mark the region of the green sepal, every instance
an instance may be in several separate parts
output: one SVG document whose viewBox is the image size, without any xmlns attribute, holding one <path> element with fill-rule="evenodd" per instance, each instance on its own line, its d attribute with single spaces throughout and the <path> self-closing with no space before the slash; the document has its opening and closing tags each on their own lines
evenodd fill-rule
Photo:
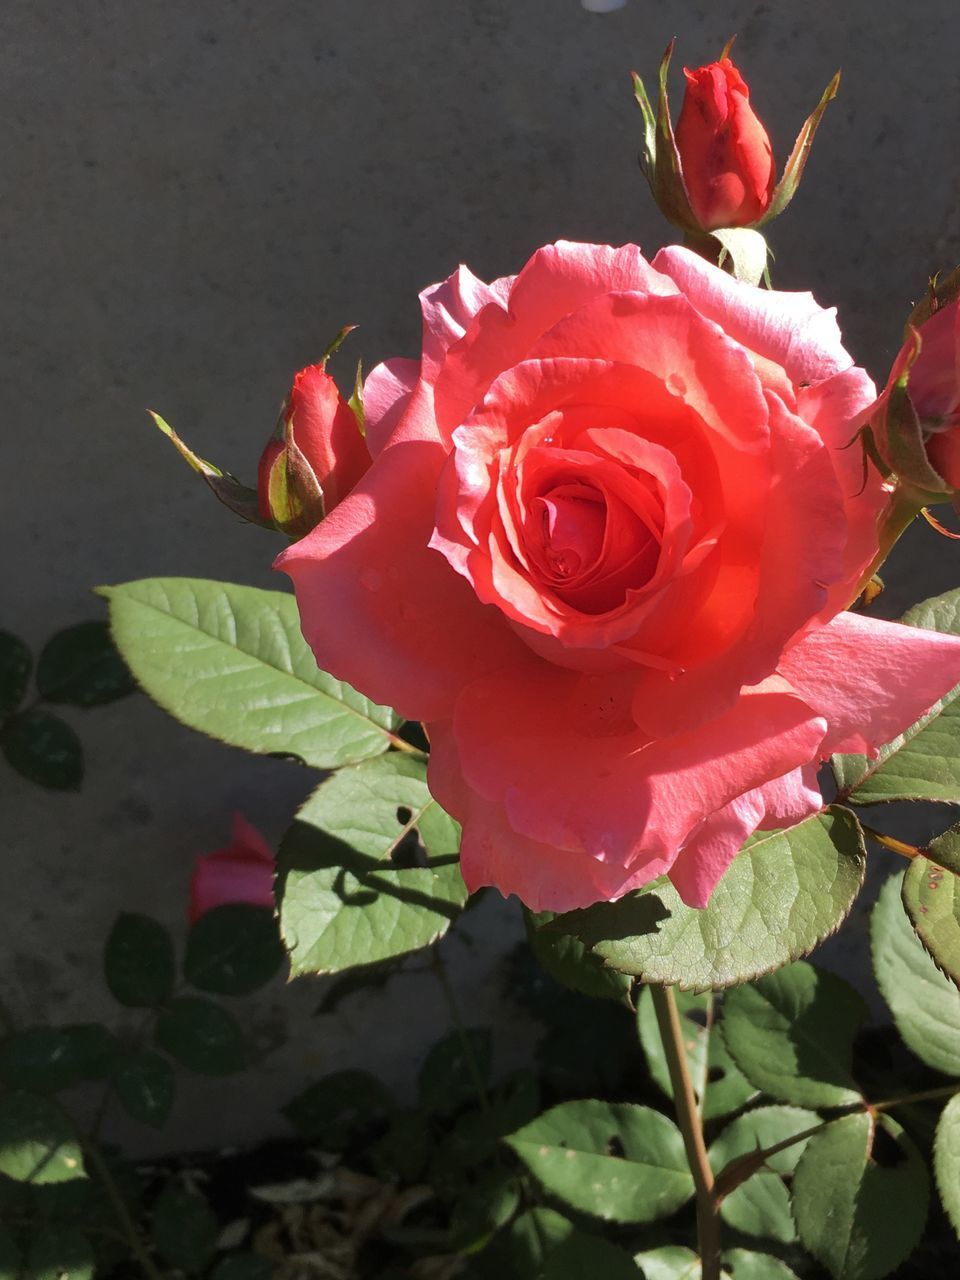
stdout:
<svg viewBox="0 0 960 1280">
<path fill-rule="evenodd" d="M 769 206 L 754 226 L 760 227 L 776 217 L 787 207 L 797 190 L 812 146 L 815 134 L 828 104 L 837 94 L 841 76 L 839 69 L 825 89 L 818 104 L 802 126 L 779 181 L 774 188 Z"/>
<path fill-rule="evenodd" d="M 245 485 L 230 474 L 223 471 L 194 452 L 159 414 L 150 409 L 149 413 L 155 424 L 193 469 L 201 476 L 217 498 L 232 511 L 246 521 L 268 529 L 276 527 L 271 521 L 264 520 L 260 513 L 257 490 Z"/>
</svg>

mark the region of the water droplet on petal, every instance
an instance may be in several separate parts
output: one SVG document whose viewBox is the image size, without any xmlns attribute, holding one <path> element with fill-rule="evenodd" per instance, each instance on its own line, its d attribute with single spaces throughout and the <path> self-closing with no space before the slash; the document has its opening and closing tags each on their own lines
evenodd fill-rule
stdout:
<svg viewBox="0 0 960 1280">
<path fill-rule="evenodd" d="M 368 590 L 374 592 L 378 590 L 382 584 L 382 576 L 379 571 L 371 568 L 366 568 L 359 574 L 359 580 L 362 586 Z"/>
<path fill-rule="evenodd" d="M 666 379 L 666 385 L 669 391 L 676 395 L 683 395 L 687 389 L 685 380 L 681 376 L 676 373 L 670 373 Z"/>
</svg>

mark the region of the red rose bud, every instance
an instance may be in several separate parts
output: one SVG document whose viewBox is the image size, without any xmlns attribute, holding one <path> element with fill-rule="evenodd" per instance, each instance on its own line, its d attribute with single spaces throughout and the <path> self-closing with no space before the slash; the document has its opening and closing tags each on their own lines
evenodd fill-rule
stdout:
<svg viewBox="0 0 960 1280">
<path fill-rule="evenodd" d="M 906 338 L 894 362 L 885 387 L 867 416 L 872 447 L 883 468 L 896 478 L 900 492 L 914 501 L 916 509 L 929 502 L 952 500 L 956 508 L 960 484 L 960 268 L 942 283 L 932 282 L 928 296 L 914 309 L 906 328 Z"/>
<path fill-rule="evenodd" d="M 343 400 L 332 377 L 326 373 L 324 361 L 298 371 L 281 417 L 280 434 L 269 441 L 261 457 L 258 469 L 258 492 L 261 517 L 274 521 L 285 533 L 299 537 L 307 533 L 346 496 L 368 469 L 371 460 L 353 408 Z"/>
<path fill-rule="evenodd" d="M 960 489 L 960 299 L 956 298 L 936 311 L 920 328 L 921 347 L 920 352 L 910 371 L 908 392 L 923 431 L 927 434 L 927 455 L 934 468 L 953 489 Z"/>
<path fill-rule="evenodd" d="M 769 136 L 750 105 L 748 87 L 730 59 L 726 58 L 691 71 L 684 67 L 687 88 L 676 130 L 676 143 L 680 157 L 682 174 L 692 210 L 702 230 L 753 225 L 758 222 L 769 206 L 775 186 L 775 168 Z"/>
<path fill-rule="evenodd" d="M 749 103 L 749 88 L 728 56 L 731 39 L 718 60 L 692 71 L 685 69 L 687 88 L 675 134 L 671 117 L 667 85 L 673 42 L 668 47 L 660 64 L 658 105 L 655 109 L 639 76 L 633 74 L 634 93 L 644 119 L 641 165 L 664 217 L 687 233 L 692 248 L 715 260 L 717 246 L 697 244 L 697 236 L 722 231 L 735 234 L 718 238 L 723 249 L 734 260 L 734 244 L 750 254 L 767 251 L 758 237 L 744 237 L 742 229 L 762 226 L 784 209 L 796 192 L 820 120 L 839 83 L 839 71 L 803 125 L 778 182 L 769 136 Z M 730 263 L 737 278 L 752 280 L 757 271 L 734 262 Z"/>
<path fill-rule="evenodd" d="M 264 838 L 240 813 L 234 815 L 231 843 L 225 847 L 197 857 L 190 885 L 189 920 L 192 924 L 208 911 L 226 904 L 241 903 L 268 908 L 274 906 L 273 885 L 276 858 Z"/>
</svg>

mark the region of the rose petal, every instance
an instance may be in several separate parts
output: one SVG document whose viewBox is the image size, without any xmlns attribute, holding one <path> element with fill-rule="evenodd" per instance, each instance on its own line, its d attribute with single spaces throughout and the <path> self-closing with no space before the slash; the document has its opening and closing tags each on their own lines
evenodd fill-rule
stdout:
<svg viewBox="0 0 960 1280">
<path fill-rule="evenodd" d="M 403 358 L 394 358 L 378 364 L 370 373 L 363 384 L 362 397 L 367 445 L 372 456 L 376 455 L 386 444 L 390 436 L 408 405 L 419 378 L 420 366 L 419 361 Z"/>
<path fill-rule="evenodd" d="M 746 840 L 757 828 L 764 814 L 764 803 L 758 789 L 738 797 L 706 819 L 685 844 L 669 871 L 670 879 L 684 903 L 693 908 L 706 907 L 713 890 Z"/>
<path fill-rule="evenodd" d="M 830 726 L 822 748 L 822 758 L 833 752 L 871 753 L 904 731 L 960 682 L 960 637 L 869 618 L 844 611 L 827 624 L 807 634 L 785 654 L 778 671 L 815 711 L 826 718 Z"/>
<path fill-rule="evenodd" d="M 782 366 L 795 384 L 814 383 L 849 368 L 854 363 L 843 347 L 834 309 L 822 309 L 809 292 L 788 292 L 762 289 L 742 283 L 693 252 L 678 246 L 669 246 L 658 253 L 653 261 L 654 270 L 669 276 L 702 315 L 717 322 L 728 336 L 766 359 Z"/>
<path fill-rule="evenodd" d="M 407 719 L 432 719 L 449 716 L 462 685 L 515 659 L 524 647 L 495 610 L 483 608 L 466 582 L 428 544 L 432 528 L 432 508 L 423 495 L 434 494 L 445 454 L 440 446 L 422 442 L 403 442 L 383 451 L 354 492 L 305 538 L 282 553 L 274 564 L 294 581 L 304 635 L 324 669 L 361 690 L 373 700 L 393 706 Z"/>
</svg>

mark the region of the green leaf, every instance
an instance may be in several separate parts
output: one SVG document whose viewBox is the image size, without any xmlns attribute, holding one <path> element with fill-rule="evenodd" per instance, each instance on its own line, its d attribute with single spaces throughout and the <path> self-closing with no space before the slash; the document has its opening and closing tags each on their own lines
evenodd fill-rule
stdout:
<svg viewBox="0 0 960 1280">
<path fill-rule="evenodd" d="M 856 1114 L 841 1118 L 810 1139 L 796 1169 L 793 1190 L 794 1213 L 801 1242 L 830 1271 L 835 1280 L 876 1280 L 894 1270 L 912 1251 L 923 1233 L 928 1208 L 929 1180 L 922 1156 L 897 1123 L 885 1115 Z"/>
<path fill-rule="evenodd" d="M 716 998 L 712 992 L 696 993 L 677 991 L 675 997 L 684 1033 L 684 1040 L 692 1085 L 704 1120 L 716 1119 L 739 1109 L 756 1094 L 756 1089 L 740 1072 L 727 1050 L 716 1024 Z M 673 1099 L 673 1090 L 650 987 L 643 987 L 637 1005 L 638 1032 L 652 1078 L 667 1096 Z"/>
<path fill-rule="evenodd" d="M 945 869 L 960 876 L 960 824 L 952 827 L 931 841 L 927 849 L 930 859 Z"/>
<path fill-rule="evenodd" d="M 209 1280 L 271 1280 L 273 1273 L 273 1265 L 266 1257 L 250 1252 L 237 1252 L 222 1258 L 211 1271 Z"/>
<path fill-rule="evenodd" d="M 873 965 L 878 985 L 890 1009 L 899 1033 L 912 1051 L 930 1067 L 955 1077 L 960 1075 L 960 994 L 954 984 L 941 973 L 922 945 L 912 927 L 901 900 L 902 872 L 888 878 L 882 888 L 871 916 L 870 928 Z"/>
<path fill-rule="evenodd" d="M 115 1036 L 102 1024 L 90 1023 L 56 1027 L 40 1026 L 23 1029 L 0 1041 L 0 1080 L 10 1089 L 26 1089 L 40 1093 L 52 1093 L 83 1081 L 102 1079 L 109 1073 L 119 1049 Z"/>
<path fill-rule="evenodd" d="M 634 1254 L 634 1260 L 641 1268 L 645 1280 L 702 1280 L 702 1268 L 699 1257 L 688 1247 L 676 1245 L 668 1245 Z M 721 1280 L 730 1280 L 728 1275 L 725 1271 L 721 1273 Z"/>
<path fill-rule="evenodd" d="M 731 227 L 711 230 L 709 234 L 720 243 L 723 251 L 720 256 L 720 266 L 725 257 L 729 256 L 735 279 L 754 286 L 759 285 L 767 268 L 768 247 L 764 236 L 758 231 L 745 227 Z"/>
<path fill-rule="evenodd" d="M 923 799 L 960 804 L 960 686 L 956 686 L 909 729 L 881 749 L 874 760 L 858 755 L 834 756 L 832 762 L 842 797 L 853 804 L 862 805 L 898 800 Z M 960 636 L 960 593 L 959 589 L 926 601 L 907 612 L 901 620 L 904 624 Z"/>
<path fill-rule="evenodd" d="M 80 1146 L 72 1125 L 62 1110 L 50 1100 L 24 1091 L 11 1091 L 0 1095 L 0 1174 L 19 1182 L 42 1184 L 68 1181 L 85 1176 Z"/>
<path fill-rule="evenodd" d="M 584 1276 L 601 1277 L 605 1280 L 643 1280 L 630 1254 L 620 1247 L 600 1237 L 574 1230 L 549 1256 L 540 1276 L 540 1280 L 583 1280 Z"/>
<path fill-rule="evenodd" d="M 377 1078 L 366 1072 L 358 1070 L 345 1070 L 327 1075 L 300 1093 L 282 1108 L 283 1115 L 303 1139 L 320 1143 L 325 1150 L 338 1151 L 349 1145 L 357 1136 L 382 1123 L 394 1111 L 395 1103 L 388 1089 Z"/>
<path fill-rule="evenodd" d="M 956 1233 L 960 1237 L 960 1094 L 955 1094 L 946 1104 L 938 1122 L 935 1139 L 933 1165 L 936 1182 L 942 1203 Z"/>
<path fill-rule="evenodd" d="M 290 955 L 292 975 L 339 972 L 357 965 L 367 965 L 425 947 L 444 934 L 466 901 L 467 893 L 458 867 L 459 828 L 433 800 L 427 788 L 424 764 L 410 756 L 395 753 L 339 772 L 320 786 L 305 803 L 282 843 L 278 859 L 281 930 Z"/>
<path fill-rule="evenodd" d="M 201 997 L 178 997 L 161 1009 L 156 1028 L 157 1044 L 183 1065 L 197 1073 L 214 1076 L 224 1076 L 241 1070 L 248 1064 L 243 1032 L 234 1018 L 222 1007 Z"/>
<path fill-rule="evenodd" d="M 725 1252 L 722 1259 L 725 1270 L 731 1280 L 797 1280 L 795 1273 L 778 1258 L 741 1249 L 734 1249 Z"/>
<path fill-rule="evenodd" d="M 276 920 L 270 909 L 243 903 L 233 903 L 211 909 L 199 918 L 190 930 L 184 963 L 184 976 L 191 985 L 203 991 L 230 996 L 245 996 L 270 981 L 282 965 L 285 955 Z"/>
<path fill-rule="evenodd" d="M 664 1116 L 650 1108 L 629 1104 L 612 1104 L 596 1100 L 561 1103 L 509 1137 L 507 1142 L 546 1190 L 577 1210 L 614 1222 L 648 1222 L 673 1212 L 693 1195 L 693 1182 L 685 1157 L 682 1137 L 675 1125 Z"/>
<path fill-rule="evenodd" d="M 15 770 L 30 781 L 51 790 L 72 790 L 80 788 L 84 773 L 83 753 L 80 741 L 72 727 L 58 717 L 42 709 L 32 708 L 12 716 L 0 731 L 0 746 L 7 761 Z"/>
<path fill-rule="evenodd" d="M 4 717 L 18 708 L 26 692 L 32 666 L 32 657 L 28 647 L 20 638 L 9 632 L 0 630 L 0 717 Z"/>
<path fill-rule="evenodd" d="M 218 1222 L 206 1200 L 169 1180 L 161 1192 L 153 1211 L 152 1232 L 154 1241 L 161 1255 L 170 1265 L 191 1273 L 198 1272 L 206 1266 L 215 1251 L 218 1232 Z"/>
<path fill-rule="evenodd" d="M 902 900 L 918 937 L 937 966 L 956 984 L 960 987 L 960 878 L 922 856 L 912 858 L 904 876 L 902 888 Z"/>
<path fill-rule="evenodd" d="M 425 1059 L 418 1075 L 418 1093 L 421 1106 L 429 1112 L 439 1115 L 448 1115 L 470 1101 L 477 1101 L 478 1077 L 480 1085 L 485 1087 L 489 1081 L 492 1064 L 492 1038 L 490 1030 L 484 1027 L 474 1027 L 449 1033 L 432 1046 Z"/>
<path fill-rule="evenodd" d="M 534 1208 L 519 1215 L 511 1225 L 504 1241 L 505 1265 L 496 1268 L 495 1275 L 539 1276 L 542 1267 L 553 1251 L 572 1235 L 575 1229 L 571 1222 L 553 1209 L 545 1208 Z M 501 1251 L 497 1249 L 498 1261 Z"/>
<path fill-rule="evenodd" d="M 805 1139 L 768 1158 L 760 1168 L 726 1195 L 721 1203 L 721 1216 L 728 1225 L 747 1234 L 791 1244 L 796 1237 L 789 1196 L 783 1177 L 792 1174 L 806 1144 Z M 722 1132 L 709 1149 L 710 1162 L 717 1175 L 738 1158 L 779 1143 L 817 1125 L 819 1118 L 815 1112 L 784 1106 L 760 1107 L 736 1119 Z"/>
<path fill-rule="evenodd" d="M 859 1102 L 862 1095 L 851 1074 L 852 1043 L 868 1011 L 861 996 L 839 977 L 801 961 L 729 993 L 724 1008 L 723 1033 L 729 1051 L 742 1072 L 759 1089 L 777 1099 L 800 1106 L 827 1107 Z"/>
<path fill-rule="evenodd" d="M 78 1229 L 54 1224 L 32 1238 L 28 1247 L 22 1280 L 92 1280 L 94 1273 L 94 1253 L 89 1239 Z"/>
<path fill-rule="evenodd" d="M 104 971 L 107 984 L 116 1001 L 128 1007 L 155 1008 L 162 1004 L 172 991 L 176 975 L 173 941 L 166 929 L 151 917 L 137 913 L 123 913 L 117 917 L 107 941 L 104 956 Z"/>
<path fill-rule="evenodd" d="M 107 621 L 93 620 L 74 625 L 55 634 L 44 647 L 39 657 L 36 679 L 39 692 L 45 700 L 87 707 L 108 703 L 134 692 L 137 684 L 114 646 Z"/>
<path fill-rule="evenodd" d="M 176 1090 L 175 1072 L 167 1059 L 151 1050 L 133 1050 L 120 1064 L 113 1081 L 115 1092 L 127 1113 L 140 1122 L 156 1129 L 163 1127 L 174 1101 Z"/>
<path fill-rule="evenodd" d="M 629 1003 L 633 980 L 628 976 L 608 968 L 578 939 L 569 934 L 552 930 L 548 927 L 555 917 L 550 912 L 534 913 L 524 909 L 528 940 L 536 958 L 550 977 L 564 986 L 589 996 Z"/>
<path fill-rule="evenodd" d="M 475 1253 L 485 1246 L 496 1232 L 505 1226 L 517 1210 L 520 1197 L 518 1180 L 512 1171 L 497 1167 L 482 1174 L 471 1186 L 468 1192 L 457 1199 L 452 1210 L 450 1228 L 451 1249 L 461 1253 Z"/>
<path fill-rule="evenodd" d="M 842 923 L 862 883 L 866 862 L 859 825 L 849 811 L 834 806 L 785 832 L 763 833 L 747 842 L 715 889 L 706 909 L 687 908 L 671 885 L 662 881 L 618 901 L 559 916 L 558 924 L 588 944 L 611 967 L 640 977 L 646 982 L 659 982 L 685 989 L 704 990 L 738 984 L 786 964 L 811 950 Z"/>
<path fill-rule="evenodd" d="M 100 590 L 108 598 L 113 638 L 139 683 L 162 708 L 190 727 L 232 745 L 258 753 L 294 755 L 314 768 L 334 768 L 385 752 L 398 719 L 393 711 L 378 706 L 319 669 L 302 635 L 295 599 L 289 594 L 202 580 L 169 578 L 143 580 Z"/>
</svg>

